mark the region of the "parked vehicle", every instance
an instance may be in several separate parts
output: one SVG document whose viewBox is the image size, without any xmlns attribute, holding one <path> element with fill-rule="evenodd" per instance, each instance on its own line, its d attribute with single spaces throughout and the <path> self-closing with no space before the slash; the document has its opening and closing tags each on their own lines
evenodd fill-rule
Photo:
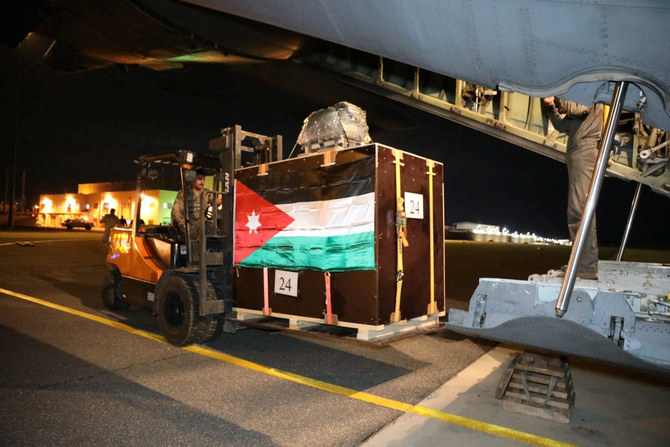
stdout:
<svg viewBox="0 0 670 447">
<path fill-rule="evenodd" d="M 90 222 L 80 219 L 66 219 L 61 225 L 68 229 L 68 230 L 72 230 L 74 228 L 85 228 L 85 229 L 90 231 L 93 226 L 94 225 Z"/>
</svg>

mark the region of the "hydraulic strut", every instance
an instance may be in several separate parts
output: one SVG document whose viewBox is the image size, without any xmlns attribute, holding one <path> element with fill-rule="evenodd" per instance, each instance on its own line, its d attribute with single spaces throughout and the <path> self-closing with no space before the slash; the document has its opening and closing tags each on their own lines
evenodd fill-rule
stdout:
<svg viewBox="0 0 670 447">
<path fill-rule="evenodd" d="M 624 81 L 616 82 L 611 107 L 611 112 L 608 116 L 605 127 L 605 132 L 601 140 L 598 157 L 579 227 L 573 243 L 572 249 L 564 279 L 559 294 L 555 310 L 557 317 L 561 318 L 567 311 L 577 275 L 577 268 L 586 240 L 588 229 L 594 217 L 597 203 L 607 166 L 610 151 L 613 145 L 616 127 L 628 88 L 628 82 Z"/>
</svg>

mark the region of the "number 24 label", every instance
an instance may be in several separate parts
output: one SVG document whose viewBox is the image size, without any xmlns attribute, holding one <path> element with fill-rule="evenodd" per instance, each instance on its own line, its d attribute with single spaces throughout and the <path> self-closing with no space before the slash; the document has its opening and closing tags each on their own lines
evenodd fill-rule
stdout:
<svg viewBox="0 0 670 447">
<path fill-rule="evenodd" d="M 404 193 L 405 203 L 405 208 L 406 218 L 424 219 L 423 206 L 423 195 L 415 193 L 406 192 Z"/>
<path fill-rule="evenodd" d="M 275 277 L 274 292 L 277 294 L 287 295 L 295 297 L 299 296 L 298 295 L 298 272 L 279 270 L 275 270 Z"/>
</svg>

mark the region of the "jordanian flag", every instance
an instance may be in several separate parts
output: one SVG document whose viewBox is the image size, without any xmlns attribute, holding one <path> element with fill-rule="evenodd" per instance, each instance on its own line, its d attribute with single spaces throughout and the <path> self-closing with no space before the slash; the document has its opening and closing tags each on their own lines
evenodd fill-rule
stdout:
<svg viewBox="0 0 670 447">
<path fill-rule="evenodd" d="M 374 157 L 367 157 L 360 160 L 329 166 L 250 177 L 236 182 L 235 225 L 235 243 L 234 264 L 246 267 L 266 267 L 293 270 L 342 271 L 375 269 L 374 215 L 375 211 L 374 180 Z"/>
</svg>

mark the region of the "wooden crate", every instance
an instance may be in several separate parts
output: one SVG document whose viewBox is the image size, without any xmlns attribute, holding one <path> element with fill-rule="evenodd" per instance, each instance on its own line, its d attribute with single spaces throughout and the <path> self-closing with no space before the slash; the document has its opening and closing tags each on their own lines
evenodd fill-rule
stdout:
<svg viewBox="0 0 670 447">
<path fill-rule="evenodd" d="M 574 408 L 575 396 L 569 365 L 565 357 L 547 356 L 525 352 L 518 355 L 507 368 L 500 381 L 496 393 L 496 398 L 503 400 L 503 408 L 532 416 L 563 423 L 569 423 Z"/>
<path fill-rule="evenodd" d="M 318 187 L 320 175 L 324 172 L 332 179 L 337 179 L 338 170 L 364 162 L 372 171 L 375 201 L 374 220 L 374 267 L 369 270 L 340 271 L 328 272 L 303 269 L 297 271 L 298 289 L 296 297 L 275 292 L 275 285 L 289 269 L 235 267 L 235 295 L 237 312 L 287 318 L 293 320 L 358 327 L 361 332 L 382 331 L 393 322 L 401 324 L 409 320 L 425 320 L 427 316 L 439 317 L 445 314 L 444 263 L 444 231 L 443 166 L 438 163 L 379 144 L 371 144 L 355 148 L 325 152 L 237 170 L 235 179 L 256 188 L 256 193 L 263 195 L 263 185 L 276 185 L 280 178 L 288 184 L 293 182 L 292 176 L 300 176 L 306 187 Z M 401 291 L 397 301 L 398 286 L 396 216 L 396 160 L 401 157 L 399 174 L 401 195 L 412 193 L 409 197 L 414 210 L 407 209 L 406 239 L 410 244 L 402 249 L 403 269 Z M 423 207 L 423 218 L 418 218 L 417 205 Z M 330 304 L 327 299 L 327 286 L 330 290 Z M 429 202 L 432 188 L 432 206 Z M 409 216 L 413 211 L 417 218 Z"/>
</svg>

